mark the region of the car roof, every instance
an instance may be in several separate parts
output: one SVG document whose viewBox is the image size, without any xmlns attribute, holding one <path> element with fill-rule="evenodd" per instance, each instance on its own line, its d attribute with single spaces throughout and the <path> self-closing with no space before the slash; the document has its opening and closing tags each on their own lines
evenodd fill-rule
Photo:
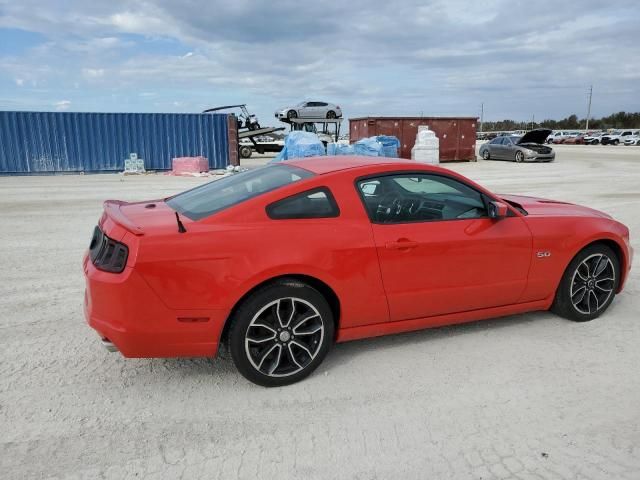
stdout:
<svg viewBox="0 0 640 480">
<path fill-rule="evenodd" d="M 325 174 L 348 169 L 370 167 L 368 166 L 396 165 L 400 169 L 405 169 L 413 167 L 418 167 L 425 170 L 441 171 L 441 168 L 410 160 L 394 158 L 363 156 L 354 155 L 350 156 L 332 156 L 312 157 L 301 159 L 295 159 L 286 161 L 285 163 L 308 170 L 316 174 Z"/>
</svg>

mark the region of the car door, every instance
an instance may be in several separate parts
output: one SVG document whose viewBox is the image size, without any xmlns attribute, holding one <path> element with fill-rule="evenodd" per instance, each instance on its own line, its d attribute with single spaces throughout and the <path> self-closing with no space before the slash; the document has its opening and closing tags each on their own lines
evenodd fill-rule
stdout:
<svg viewBox="0 0 640 480">
<path fill-rule="evenodd" d="M 508 145 L 508 137 L 504 136 L 500 137 L 500 141 L 499 142 L 496 146 L 497 152 L 496 158 L 504 160 L 504 159 L 508 159 L 508 153 L 507 149 Z"/>
<path fill-rule="evenodd" d="M 508 217 L 497 219 L 488 218 L 486 207 L 487 196 L 468 185 L 448 175 L 403 172 L 359 179 L 356 184 L 370 218 L 392 321 L 420 318 L 507 305 L 517 303 L 526 286 L 532 246 L 531 234 L 523 219 L 512 212 Z"/>
<path fill-rule="evenodd" d="M 488 145 L 490 157 L 494 159 L 500 159 L 502 144 L 503 137 L 497 137 L 491 141 Z"/>
<path fill-rule="evenodd" d="M 298 107 L 298 117 L 301 118 L 309 117 L 310 115 L 309 110 L 310 112 L 311 107 L 309 106 L 314 102 L 305 102 L 305 103 Z"/>
<path fill-rule="evenodd" d="M 512 137 L 504 137 L 503 142 L 503 149 L 502 151 L 504 156 L 503 158 L 507 160 L 515 160 L 515 154 L 517 150 L 516 146 Z"/>
<path fill-rule="evenodd" d="M 318 115 L 319 105 L 318 107 L 319 102 L 312 101 L 307 103 L 307 107 L 305 111 L 305 117 L 310 118 L 314 118 L 318 117 Z"/>
</svg>

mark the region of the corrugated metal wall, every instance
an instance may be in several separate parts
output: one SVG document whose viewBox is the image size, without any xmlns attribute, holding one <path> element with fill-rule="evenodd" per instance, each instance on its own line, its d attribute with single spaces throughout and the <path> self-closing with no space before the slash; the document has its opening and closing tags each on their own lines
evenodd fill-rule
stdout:
<svg viewBox="0 0 640 480">
<path fill-rule="evenodd" d="M 426 125 L 435 132 L 439 139 L 439 156 L 441 162 L 452 161 L 476 161 L 475 150 L 477 117 L 366 117 L 366 118 L 350 118 L 350 142 L 354 142 L 362 138 L 378 135 L 392 135 L 398 137 L 401 143 L 399 154 L 402 158 L 411 158 L 411 151 L 414 145 L 419 125 Z"/>
<path fill-rule="evenodd" d="M 0 111 L 0 174 L 75 172 L 123 171 L 124 161 L 132 153 L 137 153 L 139 158 L 144 159 L 146 170 L 170 170 L 172 158 L 186 156 L 201 156 L 208 157 L 210 168 L 225 168 L 229 163 L 229 148 L 227 122 L 227 114 L 165 114 L 143 113 L 85 113 L 63 112 L 20 112 Z"/>
</svg>

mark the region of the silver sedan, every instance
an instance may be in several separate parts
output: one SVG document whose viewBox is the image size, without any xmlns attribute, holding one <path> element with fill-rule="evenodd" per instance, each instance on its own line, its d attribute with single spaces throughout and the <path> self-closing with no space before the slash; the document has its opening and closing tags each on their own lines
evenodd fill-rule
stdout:
<svg viewBox="0 0 640 480">
<path fill-rule="evenodd" d="M 494 159 L 499 160 L 510 160 L 518 162 L 529 161 L 537 161 L 548 162 L 553 161 L 555 157 L 555 153 L 552 148 L 543 144 L 551 130 L 544 129 L 537 129 L 526 133 L 524 136 L 500 136 L 495 138 L 489 142 L 482 145 L 479 150 L 480 156 L 486 160 Z"/>
<path fill-rule="evenodd" d="M 331 103 L 319 101 L 303 101 L 294 106 L 280 108 L 275 113 L 275 117 L 282 121 L 282 119 L 289 120 L 295 118 L 320 118 L 325 119 L 338 118 L 342 118 L 342 112 L 340 106 Z"/>
</svg>

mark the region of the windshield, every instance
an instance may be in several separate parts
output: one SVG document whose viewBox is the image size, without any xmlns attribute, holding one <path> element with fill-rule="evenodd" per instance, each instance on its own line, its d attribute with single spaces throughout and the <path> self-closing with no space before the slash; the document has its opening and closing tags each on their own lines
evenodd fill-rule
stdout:
<svg viewBox="0 0 640 480">
<path fill-rule="evenodd" d="M 167 199 L 167 204 L 176 211 L 192 220 L 199 220 L 232 206 L 288 184 L 313 176 L 312 172 L 297 167 L 286 165 L 278 165 L 274 166 L 268 166 L 229 176 L 206 184 L 176 195 Z"/>
<path fill-rule="evenodd" d="M 520 141 L 522 137 L 520 136 L 510 136 L 512 137 L 508 137 L 511 139 L 512 143 L 516 144 Z"/>
</svg>

